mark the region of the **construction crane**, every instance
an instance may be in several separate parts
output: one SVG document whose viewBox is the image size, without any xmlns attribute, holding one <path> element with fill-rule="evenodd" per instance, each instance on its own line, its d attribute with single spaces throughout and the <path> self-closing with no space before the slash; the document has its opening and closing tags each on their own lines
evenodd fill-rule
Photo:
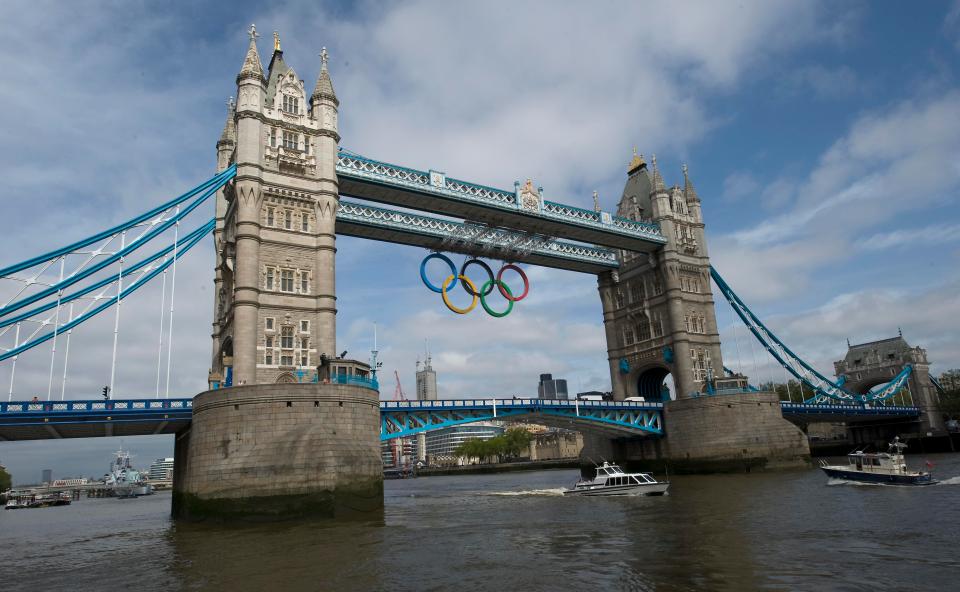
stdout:
<svg viewBox="0 0 960 592">
<path fill-rule="evenodd" d="M 393 466 L 400 468 L 402 460 L 404 443 L 403 439 L 399 438 L 394 438 L 391 442 L 391 447 L 393 459 Z M 395 369 L 394 375 L 395 373 L 396 384 L 393 399 L 395 401 L 402 401 L 406 400 L 399 377 L 398 371 Z"/>
<path fill-rule="evenodd" d="M 396 401 L 401 401 L 406 400 L 401 384 L 399 377 L 398 371 L 395 370 L 396 385 L 393 398 Z"/>
</svg>

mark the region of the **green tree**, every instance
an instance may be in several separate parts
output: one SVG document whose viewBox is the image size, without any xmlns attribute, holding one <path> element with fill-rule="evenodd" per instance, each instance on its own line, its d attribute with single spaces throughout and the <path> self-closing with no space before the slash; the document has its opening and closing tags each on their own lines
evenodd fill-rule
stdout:
<svg viewBox="0 0 960 592">
<path fill-rule="evenodd" d="M 3 466 L 0 466 L 0 492 L 6 491 L 10 489 L 12 485 L 12 479 L 11 475 L 7 472 Z"/>
</svg>

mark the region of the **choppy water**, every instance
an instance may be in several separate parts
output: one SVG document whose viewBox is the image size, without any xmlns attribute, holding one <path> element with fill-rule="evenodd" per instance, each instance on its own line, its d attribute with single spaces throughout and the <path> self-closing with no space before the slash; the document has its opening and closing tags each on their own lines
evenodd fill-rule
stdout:
<svg viewBox="0 0 960 592">
<path fill-rule="evenodd" d="M 262 524 L 231 527 L 173 523 L 169 518 L 169 493 L 135 500 L 83 500 L 68 507 L 0 512 L 0 591 L 133 590 L 495 590 L 499 592 L 519 590 L 952 590 L 960 580 L 960 454 L 929 455 L 943 484 L 921 488 L 854 485 L 830 481 L 819 471 L 673 478 L 670 496 L 639 498 L 565 498 L 559 493 L 578 478 L 575 470 L 427 478 L 387 482 L 384 514 L 368 521 L 343 524 Z M 912 467 L 923 459 L 909 457 Z"/>
</svg>

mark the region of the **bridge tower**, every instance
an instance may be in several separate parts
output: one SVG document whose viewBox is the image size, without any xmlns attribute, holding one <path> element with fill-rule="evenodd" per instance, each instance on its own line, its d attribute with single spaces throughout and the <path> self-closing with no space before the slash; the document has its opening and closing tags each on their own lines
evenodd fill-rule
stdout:
<svg viewBox="0 0 960 592">
<path fill-rule="evenodd" d="M 929 365 L 926 350 L 920 347 L 911 347 L 901 334 L 896 337 L 860 344 L 850 345 L 844 359 L 834 362 L 836 377 L 844 379 L 844 388 L 852 392 L 865 393 L 875 386 L 886 383 L 899 373 L 909 364 L 913 368 L 907 386 L 914 404 L 921 408 L 921 437 L 928 432 L 938 436 L 946 433 L 945 423 L 939 409 L 939 399 L 929 374 Z"/>
<path fill-rule="evenodd" d="M 227 119 L 216 150 L 219 170 L 236 164 L 236 180 L 217 195 L 215 236 L 216 256 L 213 350 L 209 390 L 194 397 L 191 425 L 176 435 L 173 515 L 185 519 L 294 519 L 382 509 L 382 465 L 380 457 L 378 391 L 366 363 L 336 357 L 335 220 L 338 204 L 337 155 L 339 138 L 337 130 L 338 101 L 330 77 L 326 50 L 322 50 L 320 73 L 309 97 L 302 81 L 284 59 L 277 32 L 268 69 L 264 71 L 257 48 L 255 27 L 251 27 L 249 45 L 237 79 L 236 105 L 229 101 Z"/>
<path fill-rule="evenodd" d="M 217 148 L 219 170 L 237 164 L 236 182 L 217 195 L 215 306 L 211 382 L 226 381 L 232 373 L 232 385 L 293 382 L 297 372 L 316 367 L 322 355 L 332 360 L 336 351 L 335 230 L 338 190 L 335 168 L 339 135 L 337 129 L 338 101 L 329 75 L 326 50 L 321 53 L 321 71 L 309 100 L 302 81 L 284 59 L 277 34 L 274 38 L 274 49 L 267 72 L 263 72 L 252 28 L 249 47 L 237 80 L 237 104 L 228 106 L 228 118 Z"/>
<path fill-rule="evenodd" d="M 710 267 L 699 197 L 683 165 L 684 186 L 666 187 L 653 156 L 650 167 L 636 151 L 628 167 L 628 177 L 616 214 L 635 220 L 651 220 L 659 224 L 668 243 L 657 252 L 646 254 L 620 250 L 618 256 L 621 266 L 618 272 L 607 272 L 599 277 L 598 282 L 602 303 L 612 385 L 615 399 L 641 395 L 649 400 L 665 399 L 664 380 L 668 374 L 673 378 L 677 398 L 681 399 L 706 390 L 708 381 L 723 365 L 710 281 Z"/>
</svg>

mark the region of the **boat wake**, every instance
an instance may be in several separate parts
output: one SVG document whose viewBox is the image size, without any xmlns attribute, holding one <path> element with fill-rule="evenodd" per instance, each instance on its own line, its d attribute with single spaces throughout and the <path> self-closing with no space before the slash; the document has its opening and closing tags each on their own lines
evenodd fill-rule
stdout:
<svg viewBox="0 0 960 592">
<path fill-rule="evenodd" d="M 960 485 L 960 476 L 953 477 L 942 480 L 939 481 L 938 485 Z"/>
<path fill-rule="evenodd" d="M 564 488 L 553 488 L 551 489 L 540 489 L 516 491 L 488 492 L 484 495 L 497 496 L 506 496 L 510 497 L 515 496 L 563 496 Z"/>
</svg>

